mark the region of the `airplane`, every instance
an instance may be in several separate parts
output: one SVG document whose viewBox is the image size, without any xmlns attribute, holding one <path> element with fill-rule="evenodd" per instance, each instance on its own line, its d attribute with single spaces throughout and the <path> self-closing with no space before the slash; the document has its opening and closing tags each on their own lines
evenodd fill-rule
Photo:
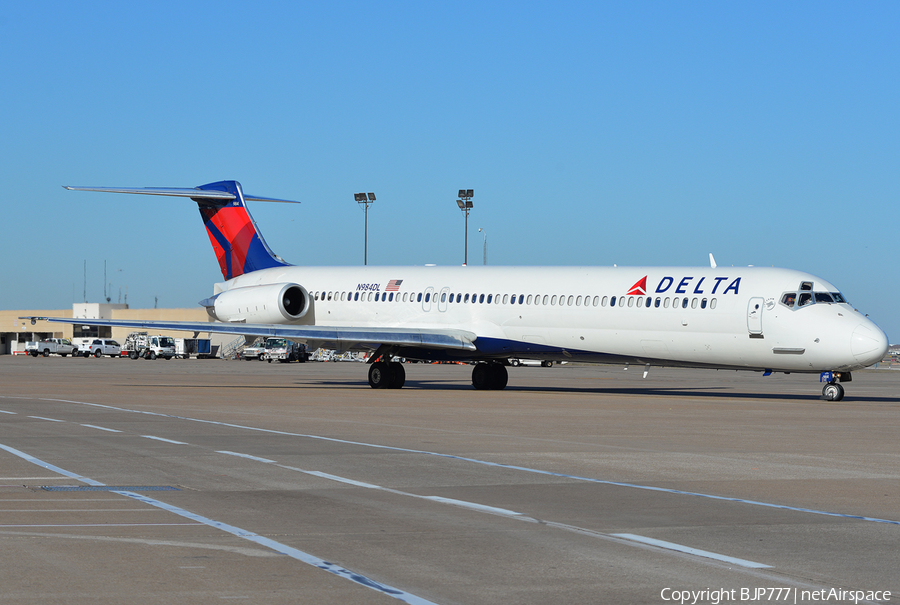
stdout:
<svg viewBox="0 0 900 605">
<path fill-rule="evenodd" d="M 197 203 L 225 281 L 214 284 L 212 296 L 201 301 L 213 322 L 198 322 L 41 318 L 52 322 L 292 338 L 315 348 L 369 352 L 368 383 L 373 388 L 402 388 L 406 370 L 395 358 L 473 363 L 472 384 L 477 390 L 498 390 L 507 387 L 510 358 L 631 365 L 658 366 L 819 374 L 825 401 L 840 401 L 853 372 L 881 361 L 889 346 L 886 334 L 874 323 L 851 306 L 833 284 L 804 272 L 780 268 L 750 267 L 718 267 L 710 254 L 710 267 L 558 267 L 418 266 L 308 267 L 291 265 L 270 250 L 248 210 L 245 201 L 290 202 L 285 200 L 245 195 L 239 182 L 228 180 L 187 188 L 64 187 L 72 190 L 187 197 Z"/>
</svg>

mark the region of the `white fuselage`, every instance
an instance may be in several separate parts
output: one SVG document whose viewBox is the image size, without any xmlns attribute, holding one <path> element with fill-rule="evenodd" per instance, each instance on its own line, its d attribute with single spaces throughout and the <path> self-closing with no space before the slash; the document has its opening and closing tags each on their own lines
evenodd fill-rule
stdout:
<svg viewBox="0 0 900 605">
<path fill-rule="evenodd" d="M 310 294 L 310 310 L 295 325 L 448 329 L 464 330 L 475 334 L 478 353 L 467 357 L 484 359 L 520 356 L 543 359 L 770 370 L 794 372 L 846 371 L 866 367 L 880 360 L 889 346 L 884 332 L 846 302 L 815 302 L 815 294 L 837 294 L 837 288 L 817 277 L 798 271 L 774 268 L 598 267 L 281 267 L 256 271 L 216 285 L 216 292 L 268 284 L 294 283 L 303 286 Z M 253 321 L 253 310 L 218 318 L 230 322 Z M 805 292 L 811 304 L 796 305 Z"/>
</svg>

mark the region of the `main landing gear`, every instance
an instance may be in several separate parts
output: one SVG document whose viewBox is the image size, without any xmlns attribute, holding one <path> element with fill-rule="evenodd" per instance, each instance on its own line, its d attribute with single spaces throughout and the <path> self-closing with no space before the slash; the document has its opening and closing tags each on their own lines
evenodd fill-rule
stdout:
<svg viewBox="0 0 900 605">
<path fill-rule="evenodd" d="M 369 385 L 376 389 L 398 389 L 403 387 L 405 383 L 405 370 L 401 362 L 387 361 L 382 357 L 369 365 L 368 376 Z M 478 363 L 474 366 L 472 374 L 472 384 L 476 390 L 503 390 L 508 384 L 508 373 L 503 363 L 493 362 L 490 363 Z"/>
<path fill-rule="evenodd" d="M 479 363 L 474 366 L 472 374 L 472 384 L 476 390 L 502 390 L 507 386 L 508 380 L 508 373 L 504 364 L 491 362 L 493 363 Z"/>
<path fill-rule="evenodd" d="M 826 401 L 841 401 L 845 394 L 843 386 L 836 381 L 840 380 L 842 382 L 848 382 L 852 380 L 852 376 L 850 372 L 823 372 L 819 380 L 827 382 L 822 391 L 822 399 Z"/>
<path fill-rule="evenodd" d="M 376 389 L 385 388 L 392 388 L 397 389 L 402 388 L 405 383 L 405 370 L 402 364 L 398 362 L 377 361 L 370 365 L 368 373 L 368 380 L 371 387 Z"/>
</svg>

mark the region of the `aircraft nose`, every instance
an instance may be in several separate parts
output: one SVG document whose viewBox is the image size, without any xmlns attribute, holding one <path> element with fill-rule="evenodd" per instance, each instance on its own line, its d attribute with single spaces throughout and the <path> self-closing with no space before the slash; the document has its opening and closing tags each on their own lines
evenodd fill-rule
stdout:
<svg viewBox="0 0 900 605">
<path fill-rule="evenodd" d="M 858 362 L 867 366 L 876 363 L 882 359 L 888 350 L 889 345 L 886 334 L 879 328 L 870 322 L 866 322 L 859 325 L 853 332 L 851 338 L 851 351 Z"/>
</svg>

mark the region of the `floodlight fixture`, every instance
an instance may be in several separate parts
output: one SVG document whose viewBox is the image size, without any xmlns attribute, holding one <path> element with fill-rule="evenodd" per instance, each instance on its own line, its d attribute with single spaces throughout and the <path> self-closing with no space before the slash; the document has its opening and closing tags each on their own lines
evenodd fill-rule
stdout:
<svg viewBox="0 0 900 605">
<path fill-rule="evenodd" d="M 368 193 L 363 192 L 359 193 L 355 193 L 354 196 L 355 201 L 364 207 L 365 218 L 364 227 L 364 265 L 367 265 L 367 213 L 369 204 L 373 203 L 376 198 L 374 193 L 370 192 Z"/>
<path fill-rule="evenodd" d="M 465 245 L 464 254 L 464 265 L 467 265 L 467 225 L 469 212 L 473 207 L 473 203 L 471 199 L 474 193 L 473 189 L 460 189 L 458 192 L 459 198 L 456 202 L 459 208 L 465 214 L 465 237 L 464 241 Z"/>
</svg>

